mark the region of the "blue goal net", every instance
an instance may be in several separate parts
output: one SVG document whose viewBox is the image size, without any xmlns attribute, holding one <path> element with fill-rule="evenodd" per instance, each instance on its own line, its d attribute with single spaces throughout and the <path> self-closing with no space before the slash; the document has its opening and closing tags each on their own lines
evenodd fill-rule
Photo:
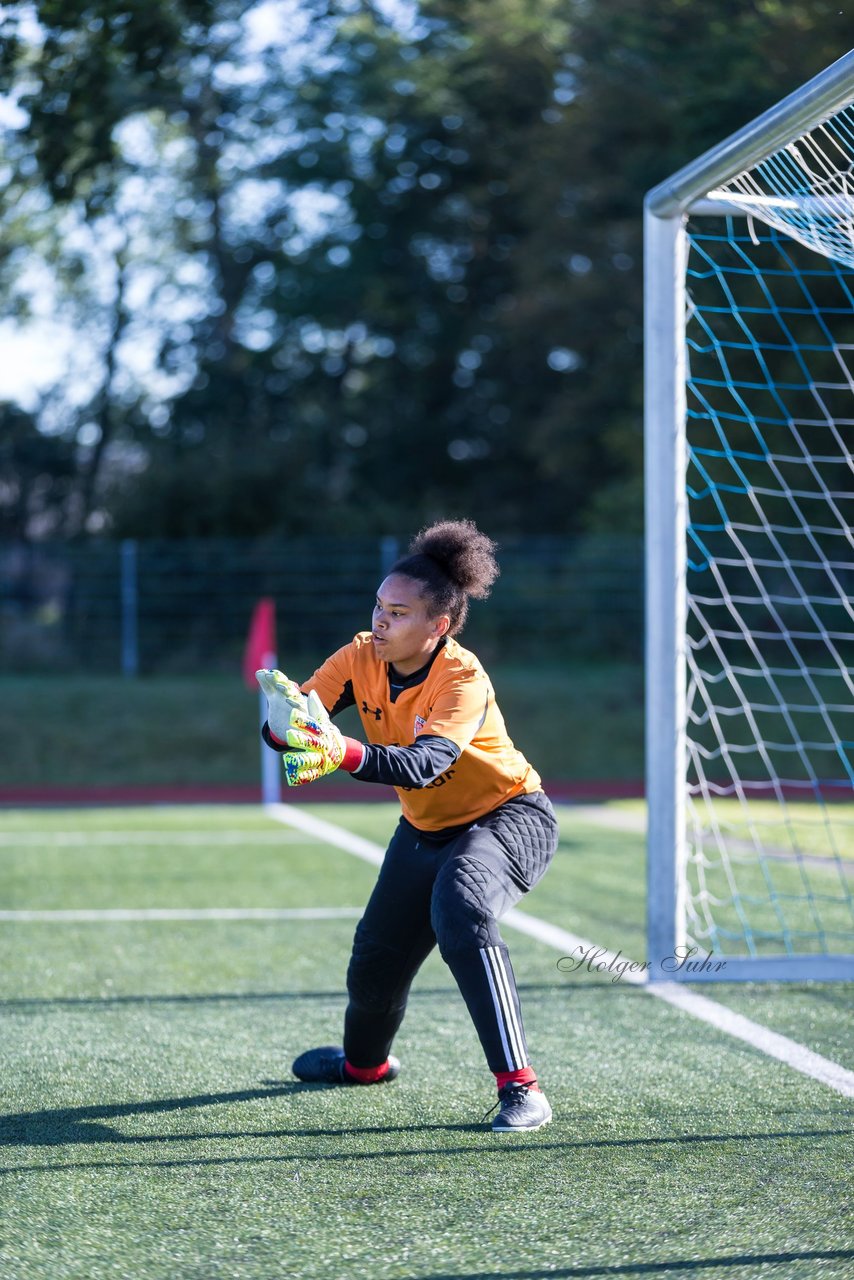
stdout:
<svg viewBox="0 0 854 1280">
<path fill-rule="evenodd" d="M 818 181 L 816 150 L 802 140 L 799 150 L 788 147 L 714 195 L 736 194 L 746 214 L 688 219 L 687 318 L 687 836 L 684 896 L 688 943 L 719 954 L 749 957 L 854 953 L 854 248 L 846 186 L 851 165 Z M 847 118 L 822 133 L 850 146 L 854 132 Z"/>
</svg>

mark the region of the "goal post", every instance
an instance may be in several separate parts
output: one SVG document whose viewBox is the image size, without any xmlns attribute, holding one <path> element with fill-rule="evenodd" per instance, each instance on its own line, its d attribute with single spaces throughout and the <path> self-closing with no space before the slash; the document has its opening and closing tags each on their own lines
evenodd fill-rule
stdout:
<svg viewBox="0 0 854 1280">
<path fill-rule="evenodd" d="M 648 889 L 648 958 L 650 981 L 854 979 L 854 55 L 853 51 L 744 128 L 652 190 L 645 201 L 645 410 Z"/>
</svg>

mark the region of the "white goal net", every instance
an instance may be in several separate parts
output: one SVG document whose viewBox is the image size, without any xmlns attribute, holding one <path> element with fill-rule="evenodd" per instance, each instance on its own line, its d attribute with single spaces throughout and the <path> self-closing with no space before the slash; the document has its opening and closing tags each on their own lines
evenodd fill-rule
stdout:
<svg viewBox="0 0 854 1280">
<path fill-rule="evenodd" d="M 672 180 L 666 195 L 678 207 L 663 218 L 648 206 L 648 218 L 668 223 L 669 236 L 653 226 L 648 243 L 648 352 L 647 457 L 649 516 L 649 632 L 650 959 L 654 978 L 854 977 L 854 105 L 854 62 L 844 60 L 826 75 L 828 105 L 805 127 L 802 115 L 821 78 L 787 101 L 795 134 L 785 138 L 785 110 L 770 113 L 774 147 L 761 155 L 761 120 L 742 147 L 709 154 L 679 202 Z M 662 318 L 675 327 L 670 354 L 660 348 Z M 663 467 L 673 468 L 673 484 L 662 479 Z"/>
</svg>

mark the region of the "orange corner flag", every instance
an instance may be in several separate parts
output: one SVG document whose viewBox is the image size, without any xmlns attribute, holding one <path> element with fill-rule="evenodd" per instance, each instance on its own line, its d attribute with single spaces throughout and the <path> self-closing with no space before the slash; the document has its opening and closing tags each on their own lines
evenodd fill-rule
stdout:
<svg viewBox="0 0 854 1280">
<path fill-rule="evenodd" d="M 246 687 L 252 691 L 258 688 L 254 674 L 258 669 L 276 667 L 276 645 L 275 604 L 273 598 L 262 598 L 255 604 L 243 656 L 243 677 Z"/>
</svg>

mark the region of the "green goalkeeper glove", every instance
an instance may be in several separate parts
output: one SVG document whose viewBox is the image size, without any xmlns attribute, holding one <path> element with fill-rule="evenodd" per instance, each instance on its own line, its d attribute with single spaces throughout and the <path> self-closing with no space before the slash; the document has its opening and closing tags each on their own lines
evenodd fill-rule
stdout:
<svg viewBox="0 0 854 1280">
<path fill-rule="evenodd" d="M 364 749 L 361 743 L 343 736 L 332 722 L 317 693 L 313 690 L 307 697 L 300 692 L 297 686 L 279 671 L 262 670 L 256 673 L 259 684 L 267 697 L 269 714 L 268 725 L 273 737 L 288 748 L 282 755 L 287 784 L 293 787 L 312 782 L 342 767 L 347 771 L 357 770 L 364 758 Z"/>
<path fill-rule="evenodd" d="M 294 708 L 284 739 L 291 749 L 283 753 L 283 762 L 288 785 L 294 786 L 312 782 L 338 769 L 344 760 L 347 749 L 346 740 L 331 721 L 316 692 L 312 691 L 308 696 L 306 711 Z"/>
<path fill-rule="evenodd" d="M 306 712 L 308 703 L 306 697 L 299 689 L 296 683 L 287 678 L 281 671 L 274 669 L 264 669 L 256 671 L 256 678 L 267 699 L 268 709 L 268 723 L 270 731 L 278 741 L 285 743 L 287 731 L 291 724 L 291 716 L 295 711 Z"/>
</svg>

